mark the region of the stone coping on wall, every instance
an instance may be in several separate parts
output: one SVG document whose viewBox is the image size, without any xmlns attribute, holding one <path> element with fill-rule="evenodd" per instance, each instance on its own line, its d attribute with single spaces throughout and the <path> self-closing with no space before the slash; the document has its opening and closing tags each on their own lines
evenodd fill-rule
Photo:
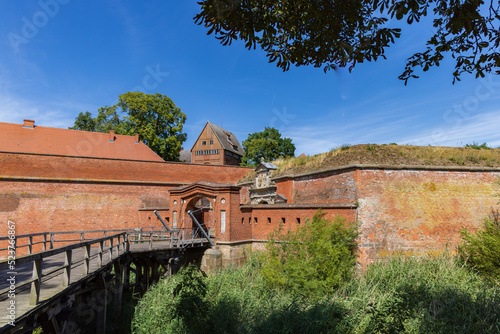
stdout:
<svg viewBox="0 0 500 334">
<path fill-rule="evenodd" d="M 205 164 L 190 163 L 186 162 L 168 161 L 141 160 L 125 159 L 112 158 L 100 157 L 74 156 L 70 155 L 46 154 L 38 153 L 20 152 L 16 152 L 4 151 L 0 150 L 0 154 L 13 154 L 35 156 L 41 156 L 58 157 L 80 159 L 107 160 L 116 161 L 121 161 L 145 163 L 168 164 L 172 164 L 189 165 L 202 166 Z M 208 165 L 213 166 L 229 168 L 233 168 L 248 169 L 250 173 L 250 171 L 254 169 L 251 167 L 232 165 Z"/>
<path fill-rule="evenodd" d="M 183 185 L 177 188 L 173 189 L 170 190 L 171 193 L 182 192 L 183 192 L 191 188 L 199 187 L 203 188 L 218 189 L 239 189 L 242 187 L 241 186 L 228 183 L 220 183 L 205 181 L 200 181 L 186 185 Z"/>
<path fill-rule="evenodd" d="M 274 177 L 272 179 L 273 181 L 277 181 L 289 179 L 294 179 L 328 173 L 348 171 L 349 170 L 378 169 L 383 170 L 412 170 L 435 171 L 447 171 L 490 172 L 500 172 L 500 167 L 483 167 L 461 166 L 432 166 L 410 165 L 376 165 L 354 164 L 352 165 L 342 166 L 314 171 L 295 175 L 290 174 Z M 256 182 L 252 181 L 246 181 L 238 184 L 242 186 L 252 185 Z"/>
<path fill-rule="evenodd" d="M 269 240 L 251 239 L 245 239 L 247 240 L 229 241 L 217 241 L 216 239 L 216 245 L 236 245 L 240 244 L 257 243 L 267 243 L 268 241 Z"/>
<path fill-rule="evenodd" d="M 169 207 L 144 207 L 146 208 L 141 208 L 137 210 L 140 211 L 155 211 L 153 210 L 160 211 L 169 211 Z"/>
<path fill-rule="evenodd" d="M 178 187 L 181 183 L 175 183 L 152 181 L 146 181 L 124 180 L 117 180 L 95 179 L 87 179 L 65 178 L 32 177 L 4 176 L 0 175 L 0 181 L 7 181 L 30 182 L 43 182 L 66 183 L 73 183 L 112 184 L 137 185 L 153 185 L 174 187 Z"/>
<path fill-rule="evenodd" d="M 240 209 L 321 209 L 356 209 L 357 205 L 350 203 L 316 203 L 294 204 L 290 204 L 284 203 L 282 204 L 246 204 L 240 205 Z"/>
</svg>

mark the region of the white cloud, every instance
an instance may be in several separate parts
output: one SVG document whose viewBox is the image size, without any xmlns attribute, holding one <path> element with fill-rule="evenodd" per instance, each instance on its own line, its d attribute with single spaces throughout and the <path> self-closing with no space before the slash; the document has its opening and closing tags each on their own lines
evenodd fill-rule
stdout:
<svg viewBox="0 0 500 334">
<path fill-rule="evenodd" d="M 313 124 L 284 129 L 283 136 L 292 138 L 296 146 L 296 154 L 305 153 L 309 155 L 328 151 L 343 144 L 390 143 L 422 145 L 459 146 L 474 142 L 481 143 L 487 142 L 489 146 L 500 147 L 500 111 L 494 111 L 484 112 L 462 120 L 459 122 L 447 123 L 443 121 L 436 123 L 425 122 L 425 115 L 399 113 L 403 117 L 396 117 L 397 113 L 392 110 L 390 112 L 366 114 L 359 118 L 352 117 L 348 119 L 334 118 L 329 117 L 321 121 L 315 120 Z"/>
<path fill-rule="evenodd" d="M 463 146 L 473 142 L 482 143 L 486 142 L 491 146 L 496 147 L 500 147 L 500 110 L 478 114 L 466 119 L 459 119 L 453 124 L 448 124 L 434 127 L 416 135 L 404 139 L 401 143 L 405 143 L 421 145 L 459 146 Z"/>
<path fill-rule="evenodd" d="M 15 123 L 20 124 L 25 119 L 34 119 L 36 125 L 61 128 L 66 128 L 74 124 L 74 119 L 79 112 L 96 110 L 95 106 L 64 101 L 54 101 L 49 104 L 43 104 L 23 99 L 17 98 L 11 95 L 5 94 L 0 94 L 0 122 Z"/>
</svg>

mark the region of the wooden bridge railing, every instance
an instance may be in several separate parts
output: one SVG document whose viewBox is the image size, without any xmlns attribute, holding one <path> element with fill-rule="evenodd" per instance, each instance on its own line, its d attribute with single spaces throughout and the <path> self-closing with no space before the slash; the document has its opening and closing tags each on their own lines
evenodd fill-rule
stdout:
<svg viewBox="0 0 500 334">
<path fill-rule="evenodd" d="M 111 261 L 115 248 L 118 255 L 122 249 L 122 253 L 129 250 L 129 245 L 127 236 L 127 232 L 121 232 L 113 235 L 94 239 L 54 249 L 44 251 L 26 256 L 16 257 L 15 262 L 16 268 L 24 264 L 33 263 L 33 271 L 32 278 L 16 284 L 15 290 L 18 291 L 27 285 L 31 285 L 30 300 L 30 305 L 37 305 L 40 299 L 40 292 L 43 279 L 57 273 L 62 271 L 62 285 L 67 287 L 70 283 L 71 273 L 72 268 L 83 263 L 83 275 L 85 276 L 90 273 L 90 260 L 97 258 L 99 269 L 103 264 L 103 255 L 108 252 Z M 42 274 L 42 268 L 44 259 L 64 252 L 65 264 L 51 269 Z M 82 260 L 72 261 L 72 250 L 84 247 L 84 256 Z M 8 273 L 11 268 L 8 260 L 0 263 L 0 271 Z M 0 297 L 8 293 L 12 290 L 10 287 L 0 291 Z M 91 247 L 94 245 L 98 246 L 98 250 L 96 254 L 91 255 Z"/>
<path fill-rule="evenodd" d="M 77 242 L 81 242 L 95 239 L 99 237 L 106 237 L 110 233 L 126 232 L 135 231 L 134 229 L 116 229 L 112 230 L 103 230 L 81 231 L 68 231 L 46 232 L 18 235 L 15 236 L 16 242 L 15 248 L 18 255 L 31 254 L 38 252 L 56 248 L 61 245 L 70 244 Z M 0 245 L 6 244 L 5 241 L 9 241 L 11 237 L 5 236 L 7 237 L 0 237 Z M 9 247 L 0 247 L 0 256 L 5 251 L 9 249 Z M 152 230 L 155 228 L 147 227 L 140 229 L 145 231 Z"/>
<path fill-rule="evenodd" d="M 208 242 L 201 234 L 191 228 L 178 228 L 174 229 L 169 232 L 162 228 L 147 228 L 149 229 L 132 230 L 128 231 L 129 239 L 132 245 L 133 244 L 149 243 L 149 249 L 153 249 L 153 242 L 168 241 L 170 242 L 171 247 L 176 248 L 183 248 L 196 245 L 204 246 L 204 244 Z M 211 236 L 212 234 L 210 230 L 208 232 Z"/>
<path fill-rule="evenodd" d="M 43 281 L 62 273 L 62 286 L 69 286 L 72 268 L 83 264 L 82 274 L 85 276 L 91 273 L 90 263 L 97 258 L 97 268 L 102 267 L 105 262 L 104 256 L 109 256 L 110 260 L 130 250 L 131 245 L 149 243 L 149 250 L 153 249 L 153 242 L 168 241 L 171 248 L 182 248 L 205 245 L 209 243 L 196 230 L 184 228 L 168 231 L 164 228 L 145 227 L 140 229 L 82 231 L 47 232 L 22 235 L 16 236 L 16 253 L 20 248 L 27 247 L 28 255 L 15 256 L 15 268 L 32 263 L 32 279 L 25 279 L 21 282 L 16 282 L 15 291 L 22 291 L 31 285 L 30 304 L 35 306 L 39 302 L 41 288 Z M 64 253 L 64 265 L 48 268 L 45 272 L 41 272 L 45 258 Z M 8 259 L 0 262 L 0 272 L 8 273 L 12 268 Z M 82 248 L 84 251 L 83 258 L 73 261 L 73 250 Z M 4 299 L 8 293 L 12 291 L 11 286 L 0 291 L 0 300 Z M 42 244 L 42 251 L 33 253 L 35 246 Z M 0 241 L 9 241 L 10 237 L 0 237 Z M 10 248 L 0 248 L 0 251 L 6 251 Z M 24 244 L 18 244 L 19 240 L 24 240 Z M 111 235 L 107 233 L 117 232 Z M 58 243 L 61 247 L 55 247 Z"/>
</svg>

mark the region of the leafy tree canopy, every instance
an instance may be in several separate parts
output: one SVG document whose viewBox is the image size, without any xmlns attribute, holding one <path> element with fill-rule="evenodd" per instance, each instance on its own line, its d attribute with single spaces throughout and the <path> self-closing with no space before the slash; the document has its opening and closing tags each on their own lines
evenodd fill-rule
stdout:
<svg viewBox="0 0 500 334">
<path fill-rule="evenodd" d="M 277 129 L 266 127 L 264 131 L 250 134 L 246 140 L 242 142 L 245 153 L 242 159 L 242 164 L 249 166 L 257 166 L 260 162 L 262 157 L 267 161 L 275 160 L 281 156 L 286 157 L 290 157 L 294 156 L 295 146 L 290 138 L 282 138 L 281 135 Z"/>
<path fill-rule="evenodd" d="M 317 67 L 324 67 L 325 72 L 332 68 L 348 66 L 351 71 L 357 63 L 385 58 L 384 51 L 401 36 L 401 29 L 396 27 L 388 27 L 388 18 L 406 21 L 409 24 L 415 24 L 428 15 L 433 15 L 433 34 L 428 40 L 426 49 L 409 57 L 404 71 L 399 78 L 407 83 L 408 79 L 419 77 L 413 73 L 417 67 L 426 71 L 433 66 L 439 66 L 445 54 L 450 54 L 456 60 L 453 83 L 464 72 L 473 73 L 478 77 L 490 72 L 500 73 L 500 54 L 498 50 L 500 43 L 500 6 L 498 0 L 317 0 L 297 0 L 293 1 L 279 0 L 205 0 L 200 2 L 201 12 L 194 17 L 197 24 L 202 24 L 224 45 L 229 45 L 234 40 L 243 40 L 248 49 L 255 48 L 257 44 L 266 52 L 270 62 L 276 62 L 277 66 L 286 71 L 292 63 L 297 66 L 310 65 Z"/>
<path fill-rule="evenodd" d="M 97 117 L 93 118 L 90 112 L 80 113 L 75 120 L 75 124 L 70 129 L 100 132 L 108 132 L 112 129 L 116 134 L 131 135 L 139 134 L 139 139 L 165 160 L 170 161 L 177 161 L 182 144 L 188 136 L 182 131 L 186 116 L 173 102 L 169 97 L 158 93 L 154 94 L 147 94 L 140 92 L 129 92 L 119 96 L 119 102 L 115 105 L 109 106 L 105 106 L 99 109 Z M 127 116 L 120 116 L 124 114 Z"/>
</svg>

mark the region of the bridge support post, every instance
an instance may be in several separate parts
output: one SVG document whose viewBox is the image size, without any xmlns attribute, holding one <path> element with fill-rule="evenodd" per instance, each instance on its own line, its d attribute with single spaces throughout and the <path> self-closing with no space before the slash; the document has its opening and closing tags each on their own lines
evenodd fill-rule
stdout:
<svg viewBox="0 0 500 334">
<path fill-rule="evenodd" d="M 124 269 L 124 274 L 123 281 L 125 285 L 125 286 L 127 289 L 130 285 L 130 266 L 131 262 L 129 261 L 126 262 Z"/>
<path fill-rule="evenodd" d="M 98 258 L 98 268 L 100 268 L 102 267 L 103 259 L 104 245 L 104 241 L 100 241 L 99 243 Z"/>
<path fill-rule="evenodd" d="M 106 334 L 106 328 L 107 306 L 108 303 L 107 298 L 107 285 L 104 275 L 97 280 L 98 288 L 97 292 L 98 296 L 98 300 L 102 303 L 102 311 L 97 312 L 97 323 L 96 334 Z M 103 296 L 99 296 L 100 293 Z"/>
<path fill-rule="evenodd" d="M 135 275 L 136 277 L 135 284 L 137 285 L 141 285 L 143 280 L 143 268 L 142 264 L 141 264 L 137 261 L 133 263 L 137 264 L 136 265 L 136 271 Z"/>
<path fill-rule="evenodd" d="M 30 301 L 30 305 L 37 305 L 39 301 L 40 294 L 40 290 L 42 274 L 42 259 L 38 259 L 33 261 L 33 273 L 32 277 L 34 280 L 31 284 Z"/>
<path fill-rule="evenodd" d="M 63 286 L 67 286 L 70 284 L 71 270 L 72 254 L 72 250 L 67 250 L 65 253 L 65 266 L 63 274 Z"/>
<path fill-rule="evenodd" d="M 146 290 L 150 288 L 149 287 L 151 282 L 151 270 L 150 261 L 144 261 L 145 263 L 143 267 L 143 273 L 144 277 L 143 278 L 145 282 Z"/>
<path fill-rule="evenodd" d="M 157 281 L 159 278 L 158 273 L 158 269 L 159 265 L 157 261 L 154 261 L 152 267 L 152 271 L 151 276 L 153 281 Z"/>
<path fill-rule="evenodd" d="M 123 288 L 123 265 L 120 260 L 114 264 L 115 278 L 115 288 L 113 301 L 114 303 L 114 307 L 115 311 L 119 314 L 121 311 L 122 300 Z"/>
<path fill-rule="evenodd" d="M 222 254 L 220 250 L 219 250 L 217 246 L 215 246 L 210 249 L 207 249 L 204 253 L 202 259 L 201 270 L 207 273 L 214 273 L 222 269 Z"/>
<path fill-rule="evenodd" d="M 83 271 L 83 275 L 85 276 L 90 273 L 90 259 L 91 245 L 86 245 L 84 248 L 84 254 Z"/>
</svg>

